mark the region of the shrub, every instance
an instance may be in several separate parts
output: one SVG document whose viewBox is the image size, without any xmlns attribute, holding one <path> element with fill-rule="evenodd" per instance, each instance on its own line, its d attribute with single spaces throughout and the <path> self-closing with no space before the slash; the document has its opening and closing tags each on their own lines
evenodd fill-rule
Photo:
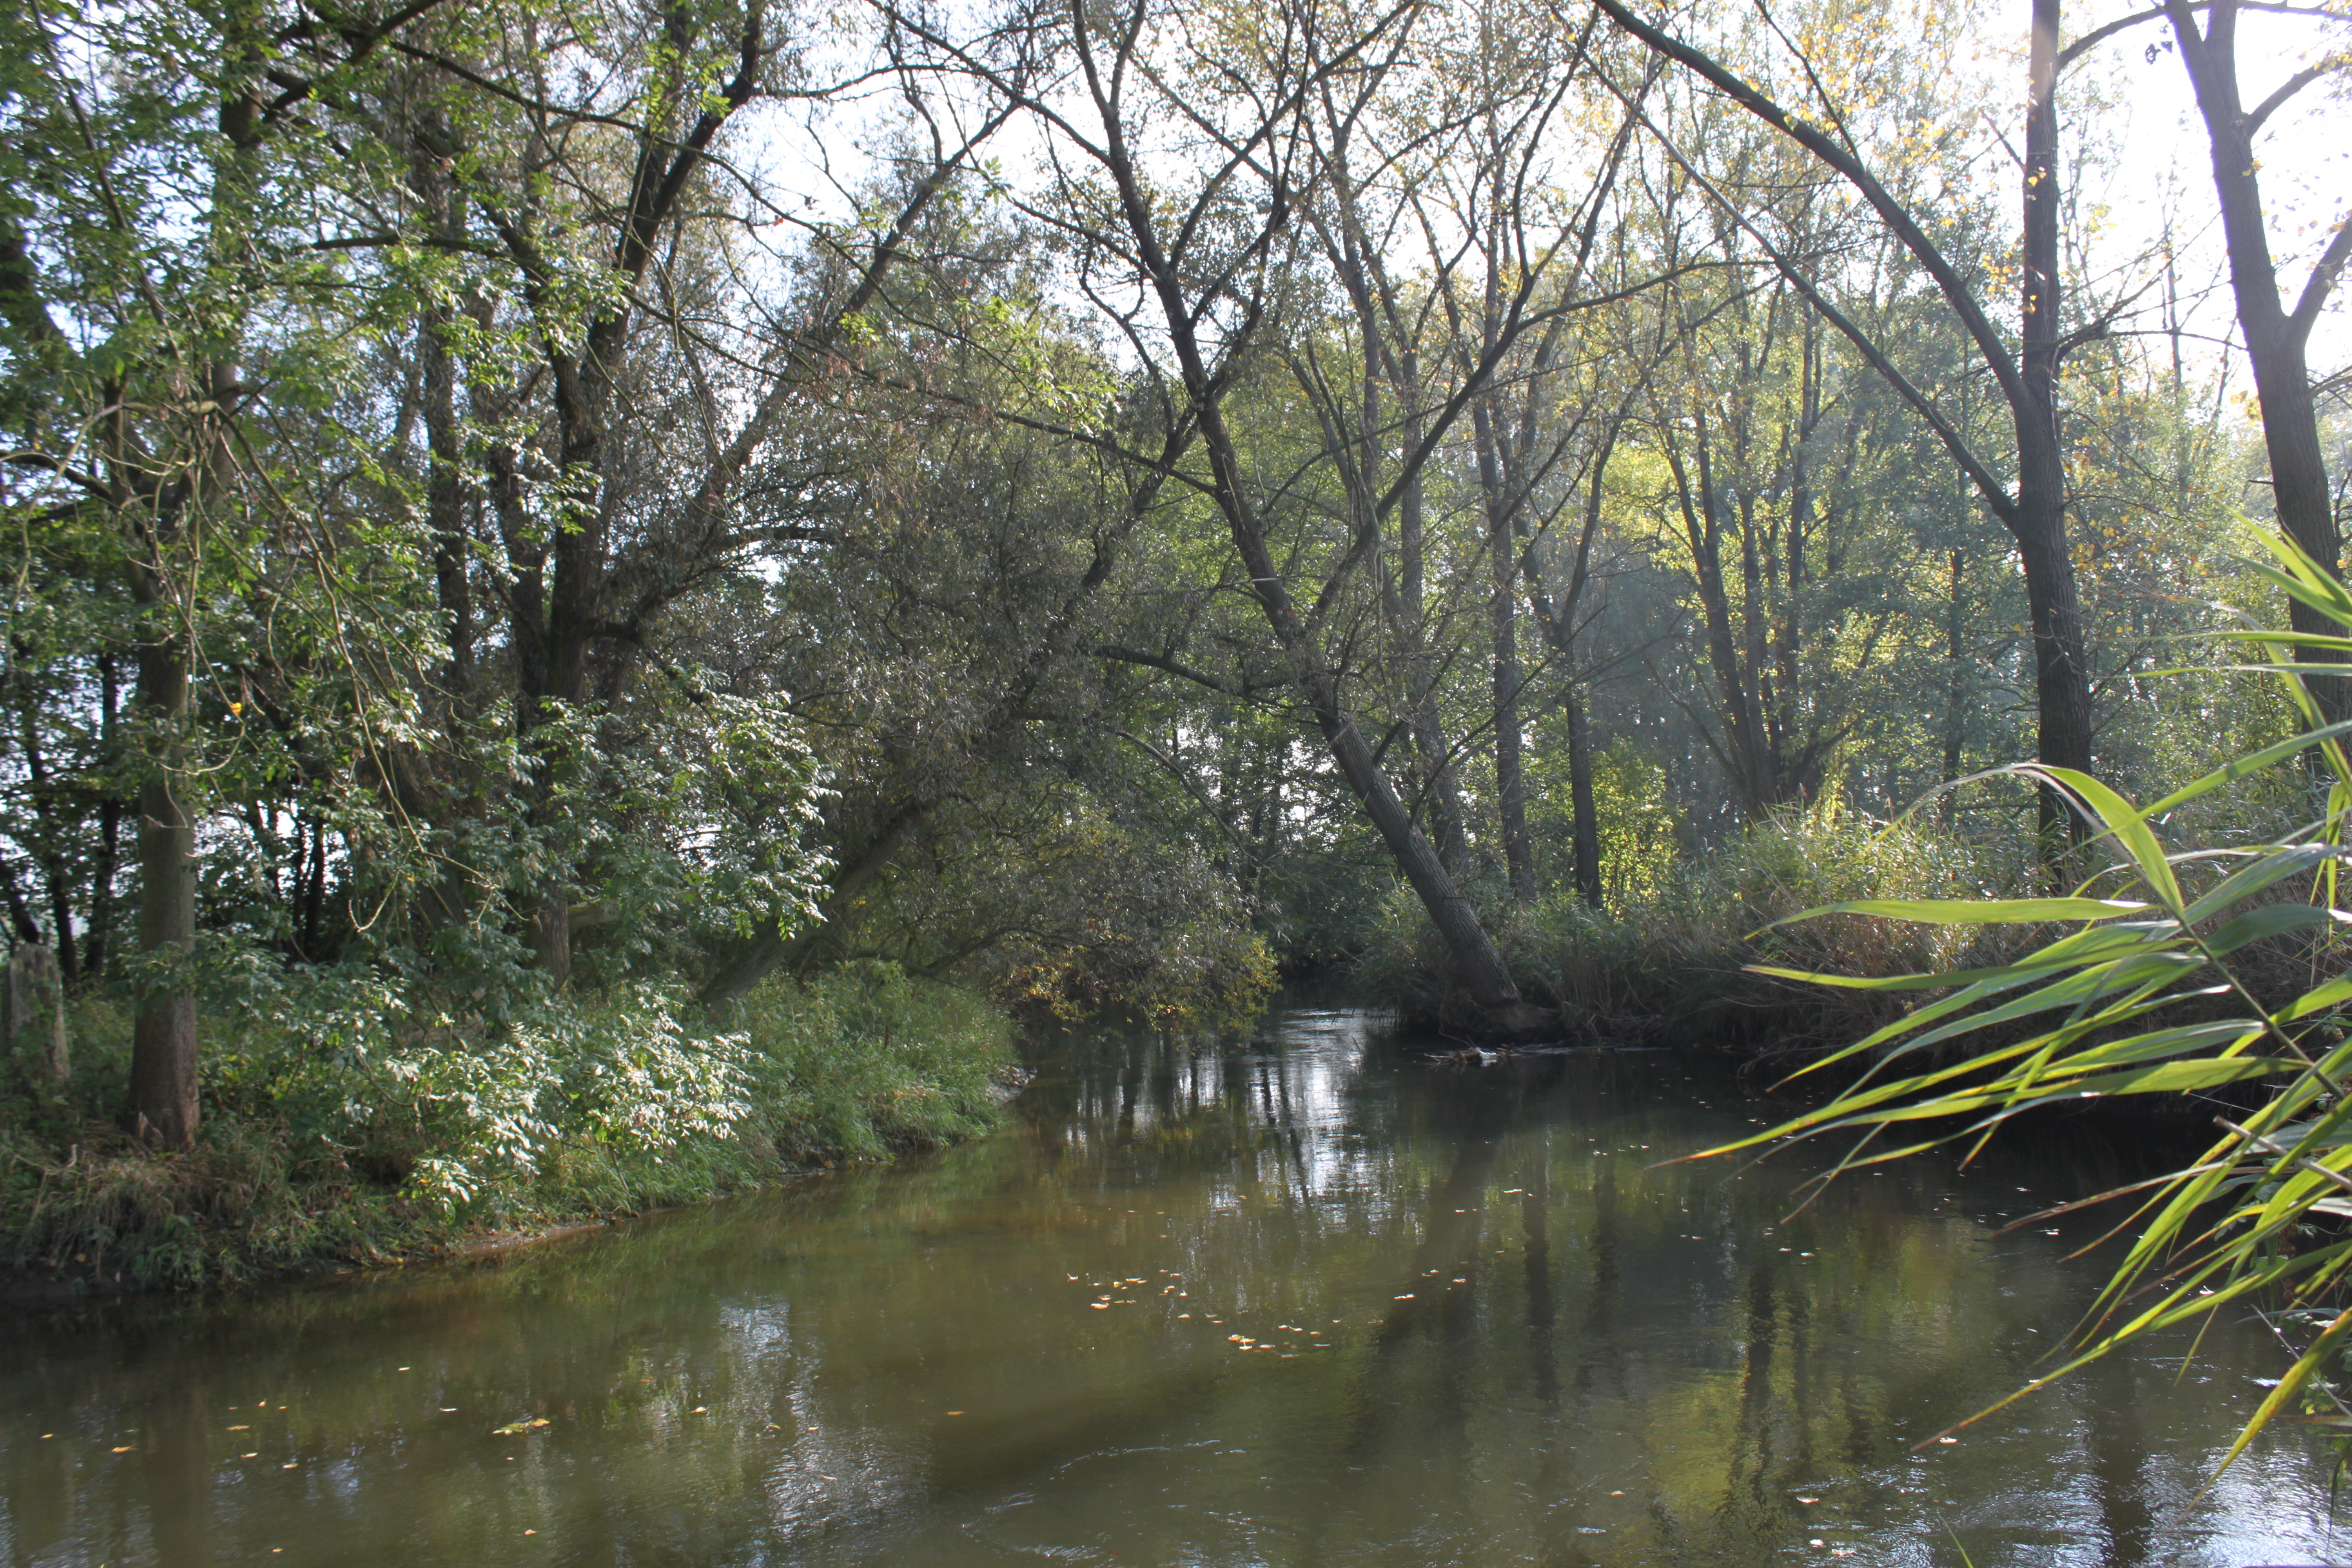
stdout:
<svg viewBox="0 0 2352 1568">
<path fill-rule="evenodd" d="M 123 1285 L 179 1286 L 239 1279 L 320 1258 L 367 1261 L 432 1249 L 482 1228 L 523 1227 L 696 1201 L 772 1179 L 787 1162 L 829 1162 L 937 1145 L 986 1130 L 1000 1113 L 990 1076 L 1010 1058 L 1009 1022 L 970 993 L 862 963 L 809 984 L 776 981 L 754 994 L 722 1028 L 690 1029 L 688 1000 L 671 988 L 625 984 L 578 996 L 509 996 L 499 1018 L 486 993 L 452 1000 L 362 968 L 304 969 L 215 958 L 206 1008 L 211 1050 L 199 1143 L 187 1154 L 151 1151 L 111 1129 L 130 1050 L 127 1020 L 112 1002 L 84 1004 L 75 1016 L 75 1078 L 64 1105 L 42 1104 L 13 1087 L 0 1092 L 0 1261 L 39 1263 Z"/>
</svg>

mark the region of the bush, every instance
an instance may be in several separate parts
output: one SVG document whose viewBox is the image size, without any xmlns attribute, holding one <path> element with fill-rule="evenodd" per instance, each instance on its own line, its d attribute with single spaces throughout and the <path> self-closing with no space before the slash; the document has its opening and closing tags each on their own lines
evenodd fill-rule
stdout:
<svg viewBox="0 0 2352 1568">
<path fill-rule="evenodd" d="M 415 1005 L 395 978 L 357 971 L 228 965 L 237 983 L 211 986 L 205 1029 L 211 1041 L 199 1143 L 184 1155 L 148 1150 L 111 1128 L 130 1056 L 128 1017 L 111 1002 L 85 1003 L 75 1015 L 75 1077 L 64 1104 L 41 1104 L 12 1084 L 0 1096 L 0 1260 L 143 1288 L 234 1280 L 322 1259 L 366 1262 L 434 1250 L 470 1234 L 695 1202 L 769 1181 L 788 1167 L 939 1145 L 988 1129 L 1000 1112 L 990 1076 L 1010 1059 L 1010 1024 L 971 994 L 867 963 L 808 984 L 772 982 L 719 1028 L 690 1028 L 683 994 L 645 984 L 526 1002 L 499 1021 L 481 1012 Z"/>
</svg>

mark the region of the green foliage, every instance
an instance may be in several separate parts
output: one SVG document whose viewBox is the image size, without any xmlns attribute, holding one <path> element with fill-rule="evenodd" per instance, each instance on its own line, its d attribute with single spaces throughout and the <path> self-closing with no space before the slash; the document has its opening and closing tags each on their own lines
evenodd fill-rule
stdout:
<svg viewBox="0 0 2352 1568">
<path fill-rule="evenodd" d="M 1656 870 L 1633 882 L 1634 893 L 1595 911 L 1564 889 L 1528 910 L 1490 909 L 1490 919 L 1521 983 L 1564 1007 L 1566 1028 L 1615 1037 L 1706 1037 L 1718 1044 L 1769 1042 L 1776 1051 L 1828 1040 L 1878 1005 L 1848 994 L 1825 994 L 1758 973 L 1752 965 L 1877 968 L 1954 963 L 1980 945 L 1973 935 L 1924 929 L 1873 910 L 1812 926 L 1784 923 L 1798 912 L 1844 900 L 1988 897 L 2019 874 L 2024 846 L 1969 842 L 1937 823 L 1915 817 L 1890 826 L 1859 816 L 1833 795 L 1807 807 L 1783 809 L 1722 847 L 1672 859 L 1654 838 Z M 1381 998 L 1418 1016 L 1445 1017 L 1454 1011 L 1444 951 L 1415 905 L 1401 894 L 1391 900 L 1363 970 L 1363 980 Z"/>
<path fill-rule="evenodd" d="M 992 1075 L 1011 1058 L 1008 1021 L 971 993 L 866 963 L 805 986 L 778 982 L 754 994 L 722 1031 L 688 1032 L 681 998 L 654 987 L 618 988 L 590 1000 L 540 998 L 503 1021 L 423 1013 L 395 984 L 347 971 L 309 973 L 249 963 L 215 975 L 207 1025 L 216 1045 L 199 1145 L 185 1156 L 145 1150 L 107 1126 L 128 1057 L 128 1018 L 111 1004 L 84 1005 L 76 1016 L 76 1079 L 68 1105 L 43 1108 L 11 1085 L 0 1101 L 0 1263 L 140 1286 L 192 1287 L 327 1259 L 364 1263 L 433 1251 L 486 1229 L 521 1229 L 698 1200 L 772 1181 L 790 1168 L 935 1146 L 991 1129 L 1001 1111 Z"/>
<path fill-rule="evenodd" d="M 789 1160 L 861 1158 L 932 1148 L 994 1127 L 1001 1100 L 992 1075 L 1011 1061 L 1011 1026 L 1003 1015 L 967 990 L 908 975 L 893 963 L 871 960 L 849 963 L 810 983 L 774 981 L 756 992 L 736 1009 L 746 1043 L 753 1106 L 749 1121 Z"/>
</svg>

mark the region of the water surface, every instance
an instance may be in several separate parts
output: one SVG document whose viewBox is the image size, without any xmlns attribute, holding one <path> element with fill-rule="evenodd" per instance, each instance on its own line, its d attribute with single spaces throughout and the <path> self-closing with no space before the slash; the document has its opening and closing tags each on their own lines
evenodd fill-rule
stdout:
<svg viewBox="0 0 2352 1568">
<path fill-rule="evenodd" d="M 2235 1425 L 2284 1361 L 2255 1323 L 2221 1324 L 2187 1373 L 2154 1351 L 2101 1366 L 1918 1454 L 1912 1447 L 2019 1385 L 2090 1298 L 2098 1263 L 2064 1258 L 2090 1232 L 1995 1234 L 2009 1220 L 2134 1169 L 2089 1126 L 2053 1152 L 1850 1178 L 1788 1219 L 1798 1168 L 1656 1164 L 1775 1114 L 1704 1062 L 1664 1052 L 1595 1053 L 1467 1070 L 1423 1064 L 1351 1014 L 1291 1012 L 1244 1043 L 1084 1038 L 1056 1047 L 1007 1134 L 906 1166 L 846 1173 L 484 1263 L 194 1305 L 128 1304 L 11 1331 L 0 1369 L 0 1553 L 9 1564 L 723 1564 L 1644 1565 L 1855 1564 L 2251 1564 L 2329 1562 L 2326 1460 L 2291 1434 L 2265 1443 L 2196 1501 Z"/>
</svg>

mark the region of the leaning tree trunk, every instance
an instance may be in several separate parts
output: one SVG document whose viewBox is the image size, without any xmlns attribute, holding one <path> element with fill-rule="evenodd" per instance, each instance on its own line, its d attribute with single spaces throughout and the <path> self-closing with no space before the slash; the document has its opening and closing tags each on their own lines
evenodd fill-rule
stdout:
<svg viewBox="0 0 2352 1568">
<path fill-rule="evenodd" d="M 1507 1032 L 1527 1028 L 1538 1021 L 1522 999 L 1498 949 L 1485 931 L 1471 902 L 1446 870 L 1427 837 L 1416 827 L 1349 713 L 1339 701 L 1332 679 L 1318 669 L 1302 682 L 1331 753 L 1348 784 L 1445 942 L 1460 979 L 1474 1004 Z"/>
<path fill-rule="evenodd" d="M 1273 554 L 1262 523 L 1244 495 L 1240 463 L 1216 400 L 1201 398 L 1199 426 L 1216 478 L 1215 495 L 1239 553 L 1252 576 L 1252 586 L 1278 644 L 1295 663 L 1298 682 L 1344 779 L 1441 935 L 1469 999 L 1498 1027 L 1511 1033 L 1536 1026 L 1535 1011 L 1524 1003 L 1506 963 L 1474 908 L 1395 792 L 1339 695 L 1338 682 L 1311 645 Z M 1196 371 L 1197 360 L 1186 368 L 1196 387 L 1205 389 L 1206 377 Z"/>
</svg>

